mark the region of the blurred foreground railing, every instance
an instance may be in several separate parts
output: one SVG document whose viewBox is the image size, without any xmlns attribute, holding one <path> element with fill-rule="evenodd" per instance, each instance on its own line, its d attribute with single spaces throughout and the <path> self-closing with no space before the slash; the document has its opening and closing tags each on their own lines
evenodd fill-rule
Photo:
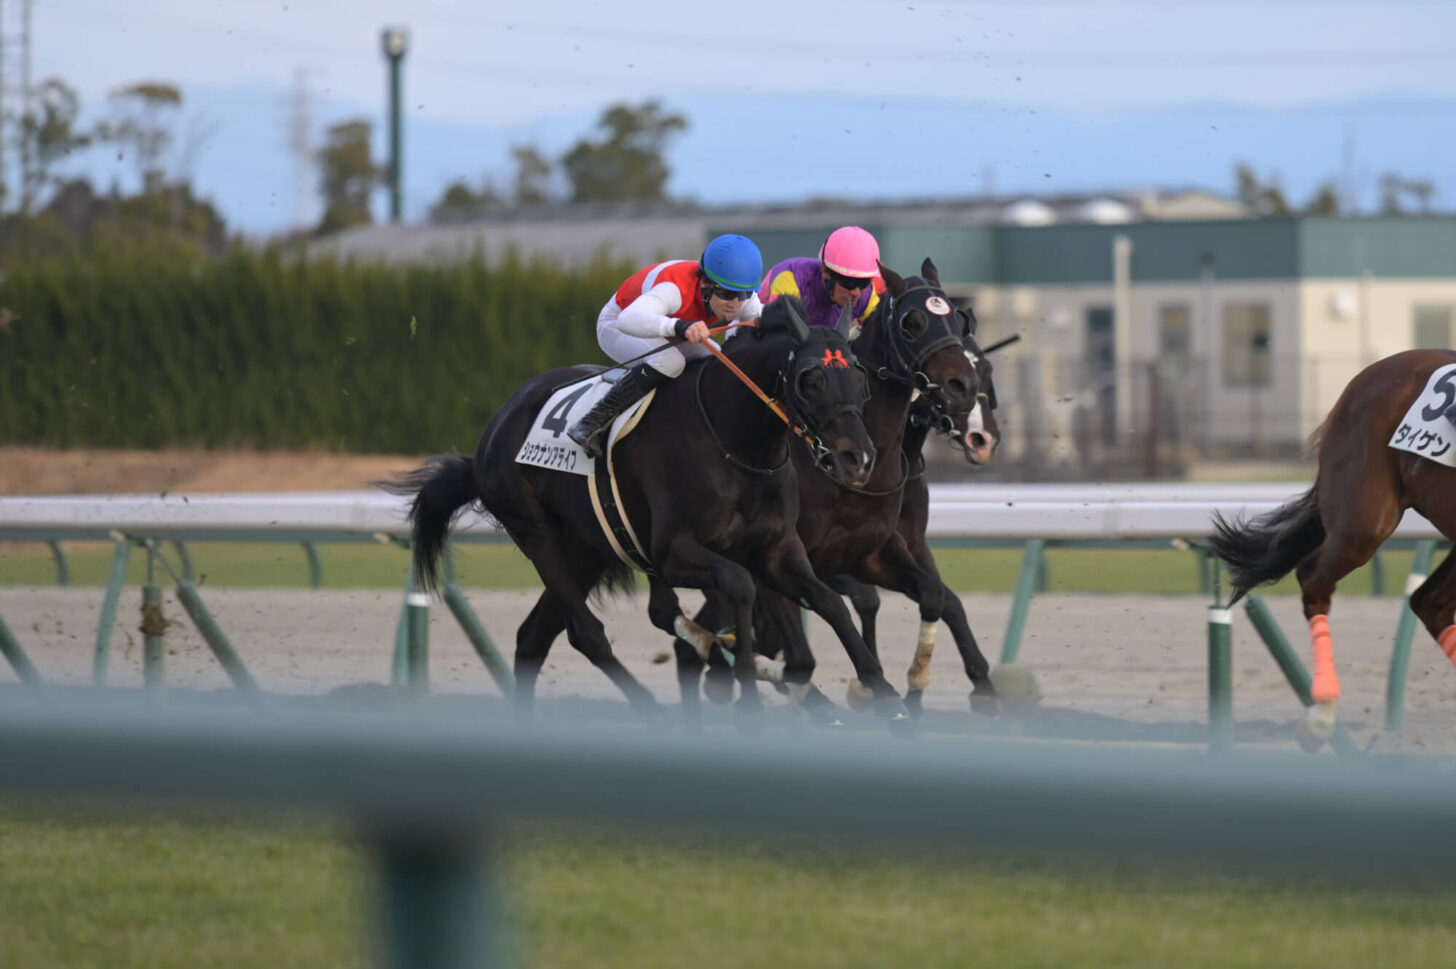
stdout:
<svg viewBox="0 0 1456 969">
<path fill-rule="evenodd" d="M 767 840 L 859 851 L 911 847 L 929 856 L 1014 854 L 1052 859 L 1101 858 L 1233 871 L 1320 875 L 1363 886 L 1378 880 L 1456 885 L 1456 776 L 1445 763 L 1340 764 L 1330 759 L 1106 749 L 924 737 L 907 744 L 876 732 L 689 738 L 636 729 L 521 733 L 466 719 L 378 712 L 281 713 L 265 718 L 232 713 L 19 703 L 0 708 L 0 798 L 65 798 L 91 804 L 288 811 L 339 816 L 359 826 L 379 868 L 388 915 L 382 927 L 391 966 L 425 969 L 503 964 L 501 894 L 491 853 L 503 826 L 515 821 L 581 823 L 656 834 L 676 829 L 700 829 L 722 844 Z"/>
</svg>

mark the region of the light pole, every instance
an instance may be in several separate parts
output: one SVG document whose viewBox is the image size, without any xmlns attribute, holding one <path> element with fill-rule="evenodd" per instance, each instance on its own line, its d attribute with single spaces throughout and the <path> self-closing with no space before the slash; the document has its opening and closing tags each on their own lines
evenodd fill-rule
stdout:
<svg viewBox="0 0 1456 969">
<path fill-rule="evenodd" d="M 408 29 L 403 27 L 388 27 L 382 31 L 382 49 L 389 63 L 390 91 L 390 120 L 388 178 L 390 193 L 390 221 L 396 223 L 401 221 L 402 202 L 401 113 L 401 65 L 408 46 Z"/>
</svg>

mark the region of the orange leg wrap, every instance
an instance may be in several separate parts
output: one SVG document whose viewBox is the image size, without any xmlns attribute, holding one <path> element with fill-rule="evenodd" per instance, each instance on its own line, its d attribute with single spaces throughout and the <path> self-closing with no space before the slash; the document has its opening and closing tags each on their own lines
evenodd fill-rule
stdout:
<svg viewBox="0 0 1456 969">
<path fill-rule="evenodd" d="M 1318 703 L 1340 699 L 1341 692 L 1334 660 L 1332 642 L 1327 615 L 1316 615 L 1309 620 L 1313 661 L 1313 681 L 1311 692 L 1313 700 Z"/>
<path fill-rule="evenodd" d="M 1446 627 L 1437 639 L 1438 644 L 1452 662 L 1456 665 L 1456 623 Z"/>
</svg>

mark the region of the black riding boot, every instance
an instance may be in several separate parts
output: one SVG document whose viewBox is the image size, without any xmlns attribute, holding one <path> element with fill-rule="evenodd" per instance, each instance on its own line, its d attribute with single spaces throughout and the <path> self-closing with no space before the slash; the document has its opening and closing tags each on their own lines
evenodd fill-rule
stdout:
<svg viewBox="0 0 1456 969">
<path fill-rule="evenodd" d="M 567 429 L 567 435 L 592 457 L 598 456 L 602 448 L 602 436 L 617 416 L 652 389 L 668 382 L 671 378 L 643 362 L 628 370 L 584 416 Z"/>
</svg>

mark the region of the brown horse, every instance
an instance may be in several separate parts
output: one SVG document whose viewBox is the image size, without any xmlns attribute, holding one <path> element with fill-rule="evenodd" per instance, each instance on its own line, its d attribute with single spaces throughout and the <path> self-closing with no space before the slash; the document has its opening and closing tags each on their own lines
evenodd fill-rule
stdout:
<svg viewBox="0 0 1456 969">
<path fill-rule="evenodd" d="M 1231 605 L 1256 586 L 1277 580 L 1295 568 L 1310 631 L 1314 672 L 1311 692 L 1315 703 L 1306 726 L 1316 738 L 1327 739 L 1333 729 L 1340 688 L 1334 661 L 1328 616 L 1337 581 L 1367 562 L 1393 532 L 1406 509 L 1415 509 L 1448 539 L 1456 538 L 1456 468 L 1390 445 L 1394 438 L 1412 433 L 1404 420 L 1436 371 L 1456 364 L 1456 350 L 1426 349 L 1401 352 L 1372 364 L 1354 377 L 1310 440 L 1319 457 L 1315 483 L 1304 495 L 1250 522 L 1215 517 L 1210 549 L 1228 565 L 1234 583 Z M 1456 555 L 1449 554 L 1410 597 L 1411 607 L 1444 651 L 1456 664 Z M 1427 439 L 1440 451 L 1440 442 L 1456 442 L 1456 426 L 1449 423 L 1456 404 L 1456 371 L 1447 372 L 1437 384 L 1434 398 L 1418 416 L 1437 428 Z"/>
</svg>

